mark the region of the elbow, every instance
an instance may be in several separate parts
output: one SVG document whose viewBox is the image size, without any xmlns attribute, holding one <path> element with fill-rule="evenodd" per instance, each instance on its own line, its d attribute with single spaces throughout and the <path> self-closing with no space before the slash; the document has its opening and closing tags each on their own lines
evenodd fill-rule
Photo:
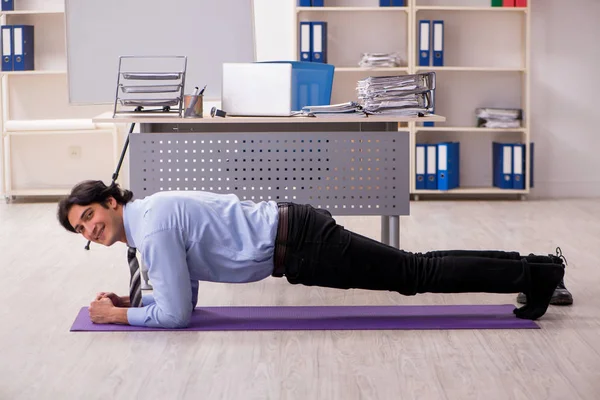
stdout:
<svg viewBox="0 0 600 400">
<path fill-rule="evenodd" d="M 175 315 L 163 315 L 160 321 L 160 326 L 164 328 L 173 329 L 181 329 L 186 328 L 189 326 L 191 318 L 191 313 L 182 313 Z"/>
<path fill-rule="evenodd" d="M 190 321 L 190 317 L 189 315 L 186 317 L 182 316 L 178 317 L 170 318 L 166 321 L 165 322 L 165 326 L 166 328 L 175 329 L 180 329 L 187 328 L 189 325 Z"/>
</svg>

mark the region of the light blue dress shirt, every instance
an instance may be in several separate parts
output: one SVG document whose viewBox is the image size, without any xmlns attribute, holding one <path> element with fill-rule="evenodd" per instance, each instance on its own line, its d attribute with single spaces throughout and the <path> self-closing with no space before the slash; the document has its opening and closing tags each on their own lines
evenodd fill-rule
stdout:
<svg viewBox="0 0 600 400">
<path fill-rule="evenodd" d="M 142 326 L 172 328 L 187 327 L 198 298 L 199 281 L 238 283 L 258 281 L 270 276 L 274 268 L 273 259 L 278 220 L 278 204 L 272 201 L 255 203 L 250 201 L 241 201 L 233 194 L 224 195 L 198 191 L 171 191 L 157 193 L 140 200 L 136 200 L 125 205 L 123 213 L 127 244 L 139 250 L 148 269 L 149 278 L 153 286 L 153 295 L 143 296 L 143 307 L 127 309 L 128 324 Z"/>
</svg>

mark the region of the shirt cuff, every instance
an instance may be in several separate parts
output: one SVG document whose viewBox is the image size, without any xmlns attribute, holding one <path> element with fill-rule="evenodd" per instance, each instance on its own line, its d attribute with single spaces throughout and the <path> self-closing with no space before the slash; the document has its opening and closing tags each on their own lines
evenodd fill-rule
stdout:
<svg viewBox="0 0 600 400">
<path fill-rule="evenodd" d="M 146 326 L 144 322 L 145 322 L 146 318 L 146 307 L 134 307 L 127 309 L 127 317 L 129 325 L 136 326 Z"/>
</svg>

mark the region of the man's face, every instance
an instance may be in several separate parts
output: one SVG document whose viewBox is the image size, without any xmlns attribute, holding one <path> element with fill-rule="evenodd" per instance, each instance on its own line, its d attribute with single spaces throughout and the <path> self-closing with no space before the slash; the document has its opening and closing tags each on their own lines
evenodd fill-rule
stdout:
<svg viewBox="0 0 600 400">
<path fill-rule="evenodd" d="M 122 206 L 117 203 L 115 199 L 111 197 L 107 200 L 108 209 L 98 203 L 94 203 L 85 206 L 77 205 L 73 205 L 68 214 L 68 220 L 77 233 L 82 234 L 87 240 L 107 246 L 110 246 L 119 240 L 126 241 L 124 230 L 122 214 Z"/>
</svg>

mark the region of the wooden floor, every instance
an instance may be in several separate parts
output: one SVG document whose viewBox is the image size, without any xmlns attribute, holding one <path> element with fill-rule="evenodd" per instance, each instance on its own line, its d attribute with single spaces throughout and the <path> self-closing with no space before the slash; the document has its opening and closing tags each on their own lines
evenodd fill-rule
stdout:
<svg viewBox="0 0 600 400">
<path fill-rule="evenodd" d="M 97 291 L 126 292 L 129 279 L 124 245 L 84 251 L 84 239 L 64 231 L 55 220 L 55 203 L 0 204 L 0 399 L 347 399 L 562 399 L 600 399 L 600 200 L 460 202 L 443 201 L 411 203 L 411 216 L 401 218 L 401 247 L 411 251 L 459 248 L 513 250 L 546 254 L 560 245 L 569 262 L 565 282 L 576 298 L 574 307 L 552 307 L 540 322 L 541 330 L 239 332 L 69 333 L 70 327 L 80 307 L 87 305 Z M 488 294 L 403 296 L 385 292 L 349 291 L 291 286 L 283 279 L 270 278 L 258 283 L 245 285 L 201 284 L 199 305 L 341 305 L 426 304 L 512 304 L 516 296 Z M 378 239 L 379 218 L 337 218 L 347 228 Z"/>
</svg>

